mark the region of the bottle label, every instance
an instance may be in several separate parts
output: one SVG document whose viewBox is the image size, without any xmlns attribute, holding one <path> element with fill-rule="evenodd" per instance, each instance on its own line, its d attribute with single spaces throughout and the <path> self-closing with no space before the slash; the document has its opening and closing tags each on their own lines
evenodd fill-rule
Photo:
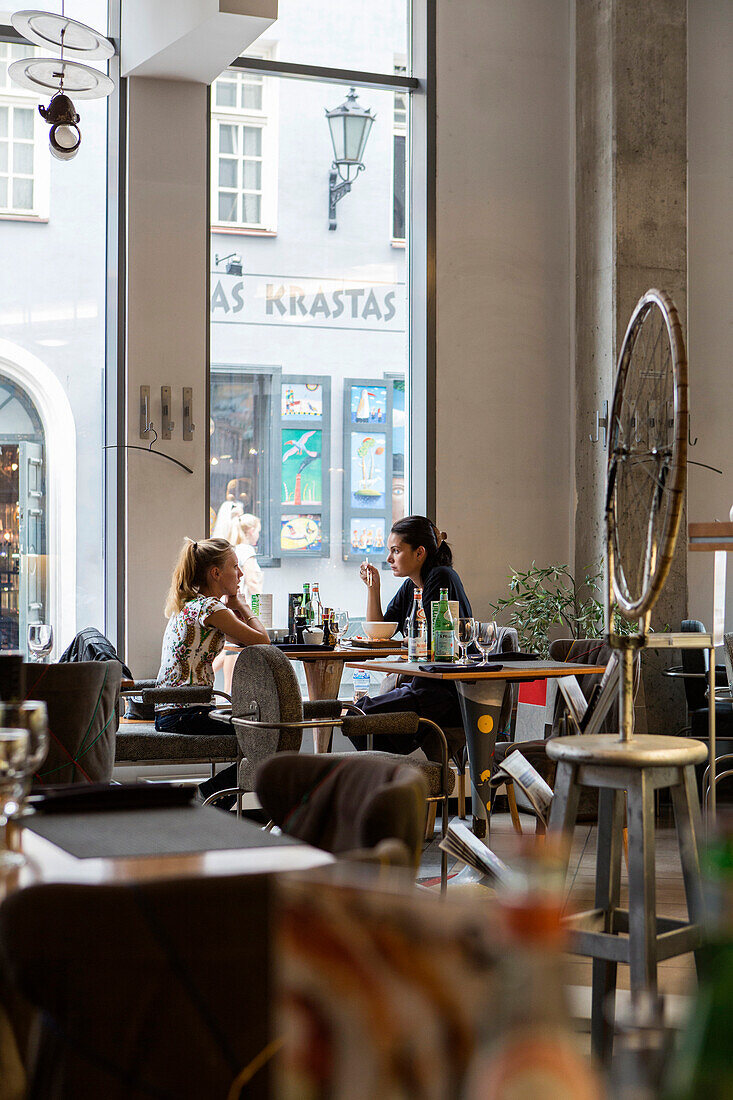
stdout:
<svg viewBox="0 0 733 1100">
<path fill-rule="evenodd" d="M 427 657 L 427 636 L 424 628 L 416 635 L 408 637 L 408 660 L 414 661 L 425 660 Z"/>
<path fill-rule="evenodd" d="M 443 630 L 437 629 L 434 634 L 434 649 L 436 661 L 452 661 L 454 657 L 454 650 L 455 640 L 453 631 Z"/>
</svg>

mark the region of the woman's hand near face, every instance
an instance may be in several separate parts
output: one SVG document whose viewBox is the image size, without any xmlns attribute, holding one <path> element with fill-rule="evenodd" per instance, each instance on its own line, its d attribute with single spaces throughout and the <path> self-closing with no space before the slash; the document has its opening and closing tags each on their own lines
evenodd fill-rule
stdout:
<svg viewBox="0 0 733 1100">
<path fill-rule="evenodd" d="M 383 621 L 383 616 L 381 605 L 380 576 L 378 569 L 373 565 L 363 561 L 360 567 L 360 576 L 367 588 L 366 620 L 371 621 Z"/>
<path fill-rule="evenodd" d="M 367 562 L 362 562 L 360 568 L 360 577 L 363 583 L 369 588 L 375 588 L 378 594 L 380 590 L 380 577 L 379 570 L 373 565 Z"/>
</svg>

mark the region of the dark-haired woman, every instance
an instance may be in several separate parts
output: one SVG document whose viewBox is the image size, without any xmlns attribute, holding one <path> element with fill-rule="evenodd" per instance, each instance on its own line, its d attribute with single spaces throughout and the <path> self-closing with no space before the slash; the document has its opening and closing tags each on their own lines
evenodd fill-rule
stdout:
<svg viewBox="0 0 733 1100">
<path fill-rule="evenodd" d="M 396 621 L 402 633 L 406 635 L 406 624 L 413 604 L 415 587 L 422 588 L 422 602 L 427 624 L 429 642 L 431 633 L 431 603 L 439 601 L 441 589 L 448 588 L 448 599 L 459 602 L 459 617 L 472 617 L 471 606 L 458 573 L 452 568 L 453 558 L 445 532 L 441 532 L 427 517 L 409 516 L 394 522 L 388 540 L 388 562 L 395 577 L 406 579 L 383 613 L 381 605 L 380 574 L 375 566 L 362 563 L 360 574 L 367 588 L 367 621 Z M 368 697 L 359 704 L 366 713 L 381 713 L 391 711 L 415 711 L 422 717 L 431 719 L 442 727 L 463 727 L 456 688 L 451 684 L 415 677 L 395 688 L 375 697 Z M 399 753 L 410 753 L 419 744 L 406 737 L 384 737 L 379 740 L 378 748 Z M 357 748 L 364 748 L 363 739 L 353 739 Z M 435 748 L 430 742 L 423 745 L 426 750 Z"/>
<path fill-rule="evenodd" d="M 176 687 L 192 685 L 214 687 L 213 662 L 228 639 L 241 646 L 269 643 L 269 636 L 259 620 L 239 598 L 238 588 L 242 575 L 235 550 L 226 539 L 216 538 L 197 542 L 187 539 L 182 548 L 174 570 L 164 613 L 169 617 L 163 640 L 161 663 L 156 684 L 161 687 Z M 210 717 L 211 706 L 188 706 L 184 704 L 166 704 L 156 707 L 155 729 L 161 731 L 194 734 L 221 734 L 223 726 Z M 204 796 L 236 784 L 236 766 L 219 773 L 200 788 Z"/>
</svg>

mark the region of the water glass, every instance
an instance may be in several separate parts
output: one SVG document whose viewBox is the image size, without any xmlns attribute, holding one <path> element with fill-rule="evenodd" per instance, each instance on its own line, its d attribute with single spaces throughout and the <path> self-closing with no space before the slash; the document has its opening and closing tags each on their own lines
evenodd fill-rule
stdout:
<svg viewBox="0 0 733 1100">
<path fill-rule="evenodd" d="M 21 866 L 26 861 L 21 853 L 11 850 L 7 844 L 7 828 L 10 818 L 14 816 L 18 809 L 19 802 L 23 794 L 23 786 L 28 768 L 28 731 L 24 729 L 0 729 L 0 871 Z"/>
<path fill-rule="evenodd" d="M 48 752 L 49 743 L 47 710 L 45 702 L 32 700 L 14 704 L 0 704 L 0 728 L 16 728 L 25 729 L 28 734 L 28 746 L 25 777 L 23 785 L 21 808 L 16 816 L 26 816 L 34 811 L 24 803 L 36 773 L 44 761 Z"/>
<path fill-rule="evenodd" d="M 53 648 L 53 630 L 51 625 L 39 622 L 29 624 L 28 629 L 28 645 L 31 656 L 36 663 L 43 663 Z"/>
<path fill-rule="evenodd" d="M 487 662 L 489 654 L 496 643 L 498 631 L 496 621 L 484 621 L 482 622 L 476 622 L 476 627 L 475 640 L 482 653 L 483 662 Z"/>
<path fill-rule="evenodd" d="M 345 609 L 339 608 L 335 608 L 332 613 L 331 618 L 331 630 L 335 637 L 337 648 L 348 627 L 349 623 L 349 614 Z"/>
<path fill-rule="evenodd" d="M 475 623 L 473 618 L 466 618 L 460 617 L 454 620 L 454 632 L 456 640 L 461 652 L 458 663 L 466 665 L 470 663 L 467 654 L 467 649 L 474 639 L 475 629 Z"/>
</svg>

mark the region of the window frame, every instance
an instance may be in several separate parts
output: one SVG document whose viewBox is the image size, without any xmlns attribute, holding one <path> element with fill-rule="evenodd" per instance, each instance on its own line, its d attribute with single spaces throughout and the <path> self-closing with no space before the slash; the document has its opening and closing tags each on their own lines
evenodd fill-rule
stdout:
<svg viewBox="0 0 733 1100">
<path fill-rule="evenodd" d="M 33 202 L 30 208 L 14 207 L 11 202 L 0 206 L 0 219 L 14 221 L 48 222 L 50 213 L 50 172 L 48 142 L 48 130 L 37 109 L 38 95 L 9 82 L 0 85 L 0 108 L 8 108 L 11 113 L 17 109 L 31 109 L 33 120 L 33 139 L 27 139 L 33 150 L 33 167 L 32 174 L 18 173 L 19 178 L 31 178 L 33 185 Z M 12 198 L 12 182 L 15 177 L 9 169 L 12 162 L 11 141 L 8 137 L 8 171 L 1 174 L 8 180 L 8 200 Z M 10 40 L 4 37 L 0 41 L 0 51 L 17 46 L 20 39 Z M 30 47 L 23 52 L 41 52 Z M 8 63 L 15 59 L 8 57 Z"/>
<path fill-rule="evenodd" d="M 210 118 L 211 132 L 210 153 L 211 229 L 216 232 L 238 234 L 275 235 L 277 231 L 278 148 L 277 82 L 261 73 L 262 104 L 259 109 L 240 106 L 241 93 L 246 81 L 245 77 L 257 71 L 245 69 L 233 64 L 211 85 L 211 107 Z M 250 193 L 258 193 L 260 197 L 260 220 L 249 222 L 242 219 L 231 221 L 219 219 L 219 196 L 222 189 L 218 179 L 221 154 L 220 128 L 224 125 L 236 125 L 242 136 L 244 126 L 261 130 L 261 146 L 258 160 L 261 166 L 260 189 L 249 189 Z M 216 104 L 217 82 L 228 74 L 236 75 L 237 104 L 233 106 Z M 241 213 L 242 196 L 247 191 L 242 187 L 241 166 L 237 173 L 237 189 L 223 188 L 226 193 L 235 193 L 237 197 L 237 214 Z M 242 165 L 245 158 L 243 152 L 228 155 L 236 156 L 238 165 Z M 270 49 L 257 53 L 257 59 L 270 56 Z M 243 151 L 243 143 L 240 138 L 240 146 Z"/>
<path fill-rule="evenodd" d="M 436 49 L 437 23 L 436 0 L 410 0 L 410 26 L 406 75 L 281 61 L 274 57 L 239 56 L 228 68 L 259 72 L 265 76 L 295 78 L 319 82 L 392 91 L 402 89 L 409 93 L 408 112 L 410 136 L 407 151 L 406 178 L 406 205 L 409 211 L 410 236 L 405 245 L 407 252 L 406 276 L 410 287 L 410 305 L 406 403 L 409 427 L 405 442 L 405 464 L 409 473 L 407 510 L 433 516 L 436 505 L 436 283 L 436 150 L 437 140 Z M 217 225 L 209 212 L 209 227 L 213 233 L 257 233 L 267 235 L 266 231 L 228 228 Z M 207 475 L 205 495 L 206 517 L 209 513 L 210 486 Z M 211 363 L 207 357 L 207 395 Z M 390 232 L 392 208 L 385 230 Z M 213 144 L 210 140 L 208 147 L 211 155 Z"/>
</svg>

